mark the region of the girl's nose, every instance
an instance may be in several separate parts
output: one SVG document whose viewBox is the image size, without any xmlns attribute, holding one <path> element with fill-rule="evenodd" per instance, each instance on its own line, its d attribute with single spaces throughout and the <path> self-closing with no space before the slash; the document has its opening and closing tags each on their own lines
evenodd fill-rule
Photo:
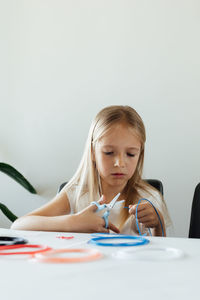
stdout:
<svg viewBox="0 0 200 300">
<path fill-rule="evenodd" d="M 115 159 L 114 166 L 115 167 L 124 167 L 125 166 L 124 159 L 122 157 L 118 157 Z"/>
</svg>

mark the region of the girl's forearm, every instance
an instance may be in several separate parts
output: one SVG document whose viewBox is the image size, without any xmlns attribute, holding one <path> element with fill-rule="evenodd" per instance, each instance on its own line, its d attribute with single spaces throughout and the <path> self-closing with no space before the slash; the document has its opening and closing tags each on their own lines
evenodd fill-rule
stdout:
<svg viewBox="0 0 200 300">
<path fill-rule="evenodd" d="M 53 216 L 42 216 L 28 215 L 30 216 L 25 216 L 18 219 L 12 224 L 11 229 L 18 230 L 33 230 L 38 231 L 36 230 L 45 231 L 52 231 L 71 232 L 75 231 L 76 226 L 75 215 L 71 215 Z"/>
</svg>

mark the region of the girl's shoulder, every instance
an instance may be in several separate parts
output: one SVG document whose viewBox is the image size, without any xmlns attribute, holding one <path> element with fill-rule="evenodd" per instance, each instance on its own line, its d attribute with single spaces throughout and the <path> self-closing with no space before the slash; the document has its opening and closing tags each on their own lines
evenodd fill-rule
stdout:
<svg viewBox="0 0 200 300">
<path fill-rule="evenodd" d="M 144 189 L 139 188 L 141 189 L 138 189 L 138 193 L 141 198 L 145 198 L 149 200 L 152 199 L 156 199 L 160 201 L 161 200 L 162 202 L 163 198 L 160 192 L 154 188 L 152 187 L 153 188 L 149 187 L 148 187 Z"/>
<path fill-rule="evenodd" d="M 70 185 L 66 184 L 66 186 L 62 189 L 66 192 L 70 194 L 79 193 L 80 191 L 84 192 L 85 191 L 86 193 L 86 189 L 85 189 L 78 184 L 72 183 L 74 184 L 68 184 Z"/>
</svg>

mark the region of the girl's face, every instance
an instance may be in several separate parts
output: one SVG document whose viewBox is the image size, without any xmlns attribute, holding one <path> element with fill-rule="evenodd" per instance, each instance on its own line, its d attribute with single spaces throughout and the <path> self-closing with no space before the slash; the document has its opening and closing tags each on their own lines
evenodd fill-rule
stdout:
<svg viewBox="0 0 200 300">
<path fill-rule="evenodd" d="M 116 188 L 122 190 L 126 186 L 127 182 L 133 175 L 136 169 L 140 154 L 141 147 L 141 143 L 133 128 L 128 127 L 126 124 L 119 124 L 117 125 L 113 125 L 111 129 L 98 141 L 95 148 L 94 157 L 96 164 L 97 169 L 101 178 L 102 189 L 104 193 L 107 188 Z"/>
</svg>

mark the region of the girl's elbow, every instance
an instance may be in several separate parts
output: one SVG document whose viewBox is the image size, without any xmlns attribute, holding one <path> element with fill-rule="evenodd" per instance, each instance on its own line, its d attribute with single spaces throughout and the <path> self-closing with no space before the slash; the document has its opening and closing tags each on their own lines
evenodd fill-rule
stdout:
<svg viewBox="0 0 200 300">
<path fill-rule="evenodd" d="M 17 219 L 11 224 L 10 229 L 17 230 L 18 228 L 17 222 L 18 224 L 17 220 L 19 219 Z"/>
<path fill-rule="evenodd" d="M 24 222 L 21 222 L 21 218 L 19 218 L 15 220 L 11 225 L 10 229 L 15 230 L 23 230 L 24 228 L 23 229 L 23 224 L 22 223 Z"/>
</svg>

